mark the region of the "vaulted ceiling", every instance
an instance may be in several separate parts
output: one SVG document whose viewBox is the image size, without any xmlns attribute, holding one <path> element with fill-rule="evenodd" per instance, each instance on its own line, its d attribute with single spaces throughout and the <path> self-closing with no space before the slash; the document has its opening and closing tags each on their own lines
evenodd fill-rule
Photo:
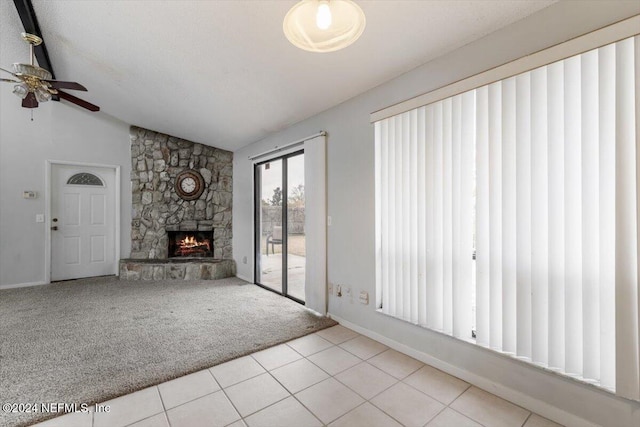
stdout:
<svg viewBox="0 0 640 427">
<path fill-rule="evenodd" d="M 366 15 L 367 25 L 363 36 L 353 45 L 341 51 L 325 54 L 309 53 L 296 48 L 287 41 L 282 30 L 283 17 L 295 1 L 276 0 L 178 1 L 102 1 L 32 0 L 57 78 L 81 82 L 90 90 L 81 97 L 101 106 L 103 112 L 128 123 L 230 150 L 234 150 L 349 99 L 424 63 L 529 15 L 551 4 L 554 0 L 524 1 L 502 0 L 450 1 L 357 1 Z M 9 53 L 17 55 L 11 62 L 28 61 L 27 48 L 20 39 L 21 25 L 12 2 L 5 0 L 0 7 L 1 51 L 3 60 Z M 10 87 L 6 85 L 0 89 L 10 93 Z"/>
</svg>

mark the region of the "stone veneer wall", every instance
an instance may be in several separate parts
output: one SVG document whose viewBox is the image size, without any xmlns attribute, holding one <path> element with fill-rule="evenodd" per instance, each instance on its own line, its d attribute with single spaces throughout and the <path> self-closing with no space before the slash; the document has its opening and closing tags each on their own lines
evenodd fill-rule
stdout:
<svg viewBox="0 0 640 427">
<path fill-rule="evenodd" d="M 131 179 L 132 187 L 132 210 L 131 259 L 164 259 L 168 258 L 167 247 L 167 230 L 214 230 L 214 259 L 232 259 L 232 181 L 233 153 L 223 150 L 136 127 L 130 128 L 132 167 Z M 178 174 L 186 169 L 195 169 L 203 176 L 206 188 L 198 200 L 186 201 L 180 198 L 175 191 L 175 179 Z"/>
</svg>

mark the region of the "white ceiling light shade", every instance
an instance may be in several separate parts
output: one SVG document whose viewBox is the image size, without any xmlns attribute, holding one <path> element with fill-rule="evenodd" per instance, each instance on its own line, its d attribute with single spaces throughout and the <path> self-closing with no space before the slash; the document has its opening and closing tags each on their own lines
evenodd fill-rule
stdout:
<svg viewBox="0 0 640 427">
<path fill-rule="evenodd" d="M 357 40 L 363 32 L 366 24 L 365 16 L 361 8 L 351 0 L 302 0 L 293 6 L 284 18 L 283 29 L 288 40 L 297 47 L 310 52 L 331 52 L 347 47 Z"/>
</svg>

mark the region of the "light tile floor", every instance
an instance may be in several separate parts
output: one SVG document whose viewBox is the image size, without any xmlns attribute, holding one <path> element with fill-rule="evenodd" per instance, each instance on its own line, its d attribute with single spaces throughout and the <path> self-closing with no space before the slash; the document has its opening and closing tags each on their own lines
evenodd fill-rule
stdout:
<svg viewBox="0 0 640 427">
<path fill-rule="evenodd" d="M 320 426 L 371 427 L 416 426 L 439 427 L 553 427 L 558 425 L 527 410 L 480 389 L 339 325 L 293 341 L 106 402 L 110 409 L 109 413 L 70 414 L 47 421 L 37 426 L 92 427 L 108 426 L 167 427 L 229 426 L 236 427 L 309 427 Z"/>
</svg>

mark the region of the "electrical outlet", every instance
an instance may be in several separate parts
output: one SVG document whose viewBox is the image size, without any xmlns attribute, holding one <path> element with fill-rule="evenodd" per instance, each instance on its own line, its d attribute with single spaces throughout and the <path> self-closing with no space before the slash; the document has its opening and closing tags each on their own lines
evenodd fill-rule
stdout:
<svg viewBox="0 0 640 427">
<path fill-rule="evenodd" d="M 35 218 L 36 223 L 43 223 L 44 221 L 44 214 L 36 214 L 36 220 Z"/>
<path fill-rule="evenodd" d="M 329 216 L 327 218 L 327 226 L 332 226 L 332 218 L 333 217 Z"/>
<path fill-rule="evenodd" d="M 345 296 L 350 297 L 351 297 L 351 288 L 349 287 L 347 287 L 343 289 Z"/>
<path fill-rule="evenodd" d="M 342 297 L 342 286 L 339 284 L 337 284 L 336 287 L 336 296 L 341 297 Z"/>
<path fill-rule="evenodd" d="M 369 296 L 368 292 L 365 291 L 361 291 L 359 297 L 360 302 L 365 305 L 368 305 L 369 301 Z"/>
</svg>

